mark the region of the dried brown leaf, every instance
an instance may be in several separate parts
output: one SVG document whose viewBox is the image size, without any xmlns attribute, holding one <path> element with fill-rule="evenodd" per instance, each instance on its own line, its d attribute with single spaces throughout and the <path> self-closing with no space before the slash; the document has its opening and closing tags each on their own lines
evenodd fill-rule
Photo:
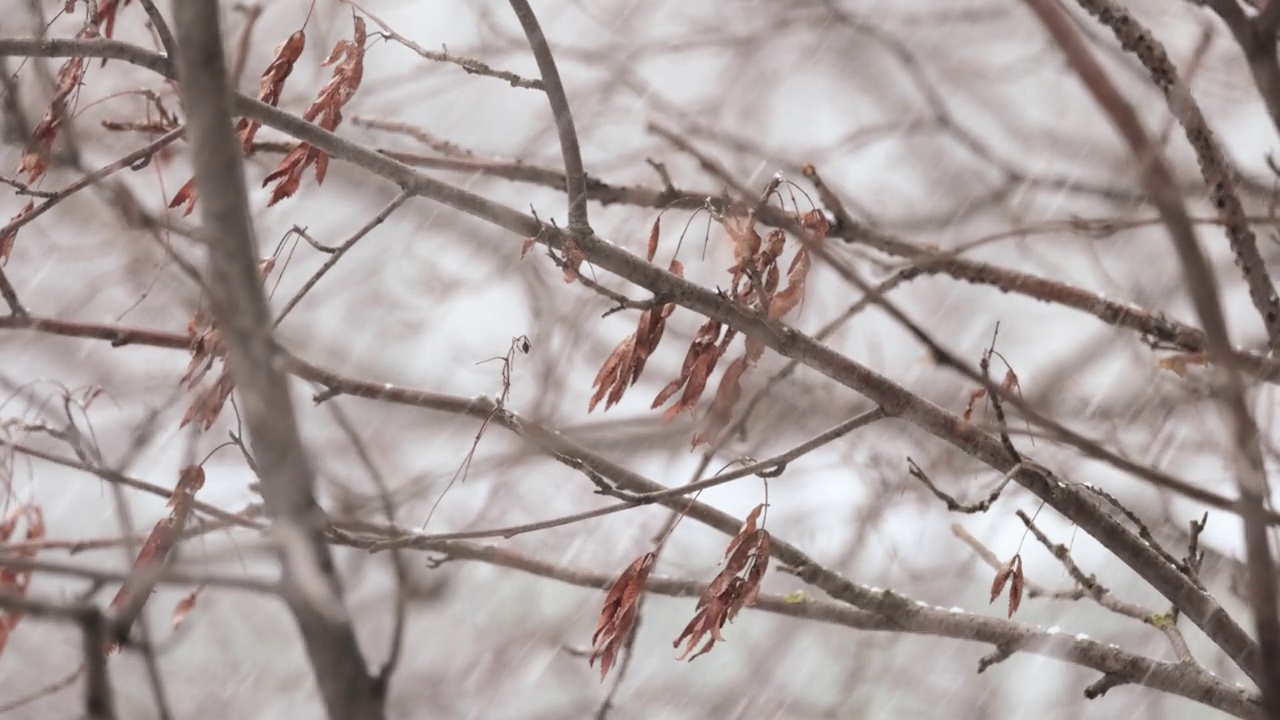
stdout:
<svg viewBox="0 0 1280 720">
<path fill-rule="evenodd" d="M 688 382 L 695 365 L 705 354 L 710 353 L 714 356 L 722 325 L 717 321 L 712 319 L 703 324 L 696 333 L 686 354 L 679 377 L 672 381 L 662 389 L 651 405 L 651 409 L 656 409 L 665 403 Z"/>
<path fill-rule="evenodd" d="M 630 369 L 623 365 L 628 361 L 635 343 L 635 336 L 633 333 L 619 343 L 607 358 L 597 374 L 592 386 L 595 390 L 589 402 L 588 412 L 593 411 L 599 402 L 615 385 L 619 384 L 619 380 L 629 375 Z M 606 410 L 610 407 L 612 403 L 606 403 Z M 625 380 L 622 384 L 625 389 Z"/>
<path fill-rule="evenodd" d="M 971 421 L 976 402 L 986 396 L 987 392 L 986 388 L 977 388 L 969 393 L 968 401 L 962 416 L 965 422 Z"/>
<path fill-rule="evenodd" d="M 273 59 L 261 76 L 258 100 L 273 106 L 278 106 L 285 81 L 291 73 L 305 46 L 306 39 L 303 29 L 292 34 L 275 48 Z M 248 157 L 252 152 L 252 144 L 257 132 L 260 128 L 260 123 L 243 117 L 237 127 L 244 154 Z"/>
<path fill-rule="evenodd" d="M 178 532 L 178 519 L 176 511 L 158 521 L 148 536 L 134 561 L 132 568 L 135 575 L 148 570 L 163 562 L 176 543 Z M 127 602 L 131 595 L 128 586 L 122 586 L 114 597 L 109 606 L 110 610 L 117 610 Z"/>
<path fill-rule="evenodd" d="M 194 607 L 199 596 L 205 588 L 205 584 L 200 584 L 191 592 L 180 600 L 176 605 L 171 616 L 171 629 L 176 630 L 183 622 Z"/>
<path fill-rule="evenodd" d="M 701 431 L 694 438 L 692 443 L 695 447 L 704 442 L 716 442 L 732 420 L 734 407 L 741 396 L 740 378 L 749 366 L 749 359 L 744 356 L 733 361 L 725 370 Z"/>
<path fill-rule="evenodd" d="M 536 237 L 529 237 L 524 240 L 521 247 L 520 259 L 523 260 L 528 253 L 537 243 Z"/>
<path fill-rule="evenodd" d="M 197 491 L 203 487 L 205 480 L 205 474 L 203 468 L 198 465 L 192 465 L 182 470 L 179 480 L 166 507 L 174 508 L 183 503 L 190 503 Z"/>
<path fill-rule="evenodd" d="M 993 580 L 990 592 L 989 603 L 993 603 L 1003 592 L 1006 584 L 1013 574 L 1013 559 L 1000 566 Z"/>
<path fill-rule="evenodd" d="M 36 504 L 24 503 L 13 508 L 0 526 L 0 542 L 12 542 L 16 545 L 27 542 L 43 539 L 45 535 L 45 528 L 42 509 Z M 7 567 L 0 567 L 0 593 L 21 597 L 25 597 L 33 574 L 31 569 L 16 569 Z M 0 654 L 2 654 L 9 637 L 24 615 L 21 611 L 0 609 Z M 27 548 L 6 551 L 25 558 L 33 558 L 38 550 Z M 16 537 L 19 525 L 24 527 L 21 539 Z"/>
<path fill-rule="evenodd" d="M 1019 609 L 1023 595 L 1025 584 L 1025 580 L 1022 563 L 1020 556 L 1016 556 L 1016 567 L 1014 570 L 1010 586 L 1008 602 L 1008 616 L 1010 619 L 1015 612 Z"/>
<path fill-rule="evenodd" d="M 788 283 L 786 288 L 774 294 L 771 299 L 768 315 L 772 319 L 781 318 L 801 303 L 804 297 L 806 282 L 811 263 L 808 252 L 804 248 L 800 248 L 793 259 L 788 271 Z"/>
<path fill-rule="evenodd" d="M 203 429 L 207 430 L 213 425 L 234 388 L 234 383 L 228 370 L 224 369 L 218 379 L 213 385 L 197 396 L 180 421 L 180 428 L 194 421 L 201 423 Z"/>
<path fill-rule="evenodd" d="M 1185 378 L 1189 365 L 1204 366 L 1208 364 L 1208 354 L 1204 352 L 1199 352 L 1195 353 L 1183 353 L 1160 359 L 1157 366 L 1162 369 L 1170 371 L 1182 378 Z"/>
<path fill-rule="evenodd" d="M 725 640 L 720 632 L 727 622 L 732 622 L 740 610 L 753 604 L 756 600 L 767 568 L 771 542 L 769 532 L 755 525 L 765 505 L 759 505 L 749 514 L 741 529 L 731 541 L 726 551 L 724 566 L 700 597 L 694 618 L 688 623 L 673 645 L 678 649 L 683 642 L 686 646 L 678 659 L 693 659 L 711 650 L 716 642 Z M 697 652 L 692 652 L 705 637 L 705 642 Z"/>
<path fill-rule="evenodd" d="M 171 209 L 186 204 L 181 216 L 186 217 L 193 211 L 198 198 L 198 193 L 195 183 L 195 178 L 193 177 L 184 183 L 171 200 L 168 206 Z"/>
<path fill-rule="evenodd" d="M 658 247 L 660 231 L 660 215 L 655 221 L 653 225 L 649 236 L 647 250 L 647 260 L 652 263 Z"/>
<path fill-rule="evenodd" d="M 824 240 L 829 232 L 830 226 L 825 214 L 821 210 L 813 209 L 804 215 L 801 219 L 801 226 L 809 230 L 814 239 L 818 241 Z"/>
<path fill-rule="evenodd" d="M 644 585 L 656 559 L 656 555 L 650 552 L 634 560 L 613 585 L 606 597 L 592 640 L 593 650 L 589 660 L 589 666 L 593 667 L 597 658 L 601 658 L 601 681 L 603 681 L 616 660 L 617 655 L 633 629 L 637 618 L 639 601 L 644 589 Z"/>
<path fill-rule="evenodd" d="M 11 253 L 16 240 L 18 229 L 15 229 L 0 236 L 0 263 L 6 263 Z M 15 215 L 11 217 L 8 224 L 10 224 L 23 218 L 34 210 L 34 200 L 29 200 L 27 204 Z"/>
<path fill-rule="evenodd" d="M 579 269 L 586 258 L 571 238 L 566 238 L 562 248 L 562 252 L 564 257 L 564 264 L 563 271 L 565 283 L 571 283 L 576 281 L 579 276 Z"/>
</svg>

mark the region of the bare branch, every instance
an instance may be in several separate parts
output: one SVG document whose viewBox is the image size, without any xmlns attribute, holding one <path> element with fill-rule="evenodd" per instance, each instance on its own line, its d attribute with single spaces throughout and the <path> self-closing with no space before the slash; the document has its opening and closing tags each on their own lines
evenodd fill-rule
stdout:
<svg viewBox="0 0 1280 720">
<path fill-rule="evenodd" d="M 322 536 L 327 521 L 312 492 L 313 477 L 299 437 L 287 383 L 278 368 L 279 350 L 272 337 L 266 301 L 262 289 L 252 225 L 250 221 L 241 158 L 232 127 L 230 97 L 217 0 L 194 0 L 175 5 L 182 98 L 187 114 L 209 262 L 209 298 L 227 353 L 230 370 L 240 393 L 245 421 L 262 472 L 264 497 L 283 554 L 285 582 L 309 591 L 309 600 L 290 602 L 331 718 L 383 718 L 383 699 L 366 667 L 349 617 L 335 618 L 331 609 L 341 606 L 341 589 L 329 550 Z M 328 598 L 313 596 L 320 591 Z"/>
</svg>

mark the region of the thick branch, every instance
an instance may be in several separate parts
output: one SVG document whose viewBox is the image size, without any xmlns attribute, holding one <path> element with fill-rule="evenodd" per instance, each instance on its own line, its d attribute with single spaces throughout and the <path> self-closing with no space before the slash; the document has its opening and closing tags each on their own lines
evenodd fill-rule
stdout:
<svg viewBox="0 0 1280 720">
<path fill-rule="evenodd" d="M 266 300 L 261 286 L 256 245 L 250 220 L 242 163 L 231 120 L 231 100 L 221 38 L 218 0 L 188 0 L 175 4 L 182 100 L 187 113 L 196 183 L 201 194 L 202 229 L 208 252 L 209 298 L 241 402 L 240 406 L 260 469 L 265 503 L 281 542 L 285 584 L 303 590 L 290 604 L 303 636 L 330 718 L 383 718 L 383 700 L 367 670 L 350 619 L 334 611 L 341 608 L 341 589 L 323 533 L 327 521 L 313 494 L 313 477 L 299 436 L 287 383 L 277 366 L 279 351 L 272 337 Z"/>
<path fill-rule="evenodd" d="M 1240 491 L 1240 513 L 1244 521 L 1251 599 L 1258 629 L 1260 653 L 1257 664 L 1242 665 L 1263 690 L 1269 718 L 1280 718 L 1280 612 L 1278 605 L 1276 569 L 1271 560 L 1265 506 L 1268 495 L 1257 428 L 1247 408 L 1242 380 L 1230 356 L 1232 352 L 1215 277 L 1203 254 L 1173 178 L 1173 174 L 1146 133 L 1136 113 L 1086 47 L 1068 17 L 1055 0 L 1026 0 L 1042 21 L 1079 77 L 1131 148 L 1153 203 L 1167 226 L 1184 271 L 1187 286 L 1206 333 L 1210 355 L 1221 360 L 1221 402 L 1230 422 L 1229 435 L 1236 444 L 1233 455 Z"/>
</svg>

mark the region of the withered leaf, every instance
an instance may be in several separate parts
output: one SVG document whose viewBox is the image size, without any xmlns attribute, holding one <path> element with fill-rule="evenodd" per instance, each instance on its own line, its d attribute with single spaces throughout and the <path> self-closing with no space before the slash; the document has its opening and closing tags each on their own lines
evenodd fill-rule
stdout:
<svg viewBox="0 0 1280 720">
<path fill-rule="evenodd" d="M 678 659 L 693 659 L 710 651 L 716 642 L 725 640 L 720 632 L 727 622 L 732 622 L 740 610 L 755 603 L 767 567 L 771 542 L 769 533 L 755 524 L 765 506 L 760 504 L 748 516 L 738 534 L 732 539 L 725 553 L 725 565 L 701 596 L 697 605 L 695 615 L 672 645 L 678 649 L 683 642 L 686 646 Z M 705 637 L 705 642 L 697 652 L 692 652 Z"/>
<path fill-rule="evenodd" d="M 989 603 L 993 603 L 1002 593 L 1006 585 L 1012 580 L 1008 601 L 1008 616 L 1011 617 L 1016 612 L 1020 605 L 1024 590 L 1025 582 L 1020 554 L 1016 554 L 998 569 L 992 584 Z"/>
<path fill-rule="evenodd" d="M 197 491 L 203 487 L 205 480 L 205 474 L 203 468 L 198 465 L 192 465 L 182 470 L 177 484 L 166 507 L 173 508 L 182 503 L 189 503 L 194 497 Z"/>
<path fill-rule="evenodd" d="M 788 271 L 788 283 L 785 289 L 774 294 L 771 300 L 768 314 L 771 319 L 781 318 L 801 303 L 804 297 L 805 285 L 811 262 L 808 253 L 804 248 L 800 248 L 793 259 Z"/>
<path fill-rule="evenodd" d="M 656 559 L 656 554 L 649 552 L 633 561 L 613 585 L 606 597 L 592 641 L 593 651 L 589 659 L 589 666 L 593 667 L 597 658 L 601 659 L 601 681 L 603 681 L 616 660 L 617 655 L 633 629 L 637 618 L 639 601 L 644 589 L 644 585 Z"/>
<path fill-rule="evenodd" d="M 829 231 L 830 227 L 829 223 L 824 213 L 818 209 L 813 209 L 806 213 L 801 219 L 801 225 L 806 229 L 810 230 L 814 239 L 820 241 L 825 239 Z"/>
<path fill-rule="evenodd" d="M 303 30 L 297 30 L 276 47 L 272 61 L 262 75 L 260 81 L 259 100 L 272 106 L 278 106 L 285 81 L 291 73 L 305 46 L 306 38 Z M 260 126 L 260 122 L 242 117 L 237 128 L 245 156 L 251 155 L 253 141 Z"/>
<path fill-rule="evenodd" d="M 637 338 L 633 334 L 628 336 L 611 352 L 598 372 L 592 387 L 596 389 L 589 402 L 588 412 L 593 411 L 601 399 L 615 387 L 619 385 L 625 389 L 626 385 L 625 379 L 630 373 L 629 360 Z M 606 410 L 617 402 L 606 402 Z"/>
<path fill-rule="evenodd" d="M 749 359 L 744 356 L 733 361 L 725 370 L 701 431 L 694 438 L 692 443 L 695 447 L 704 442 L 715 442 L 727 427 L 732 417 L 734 407 L 741 396 L 740 377 L 749 366 Z"/>
<path fill-rule="evenodd" d="M 660 215 L 654 222 L 649 236 L 647 250 L 647 261 L 652 262 L 655 256 L 658 247 L 660 231 Z"/>
<path fill-rule="evenodd" d="M 722 325 L 717 321 L 711 318 L 699 328 L 694 337 L 686 354 L 679 377 L 672 381 L 660 391 L 650 407 L 655 409 L 664 404 L 688 383 L 696 365 L 705 357 L 709 355 L 713 364 L 717 356 L 716 346 L 718 342 Z M 711 369 L 707 369 L 708 375 Z"/>
<path fill-rule="evenodd" d="M 229 371 L 225 369 L 214 384 L 198 395 L 186 412 L 180 422 L 180 428 L 194 421 L 198 421 L 206 431 L 211 427 L 219 415 L 223 406 L 235 387 Z"/>
<path fill-rule="evenodd" d="M 202 583 L 179 601 L 175 607 L 171 617 L 171 629 L 176 630 L 183 622 L 194 607 L 199 595 L 202 593 L 206 586 Z"/>
<path fill-rule="evenodd" d="M 24 503 L 13 508 L 0 526 L 0 542 L 12 542 L 16 545 L 25 542 L 40 540 L 46 536 L 42 510 L 39 505 Z M 33 571 L 29 569 L 17 569 L 7 567 L 0 567 L 0 593 L 21 597 L 25 597 L 31 582 Z M 11 609 L 0 609 L 0 653 L 2 653 L 9 637 L 24 616 L 22 611 Z M 20 547 L 7 551 L 19 557 L 32 558 L 38 553 L 37 549 Z M 15 537 L 20 525 L 24 527 L 21 539 Z"/>
<path fill-rule="evenodd" d="M 198 198 L 198 194 L 195 184 L 194 176 L 181 186 L 168 205 L 170 209 L 175 208 L 181 205 L 186 204 L 183 213 L 183 217 L 190 215 L 194 208 Z"/>
<path fill-rule="evenodd" d="M 1160 359 L 1157 366 L 1165 370 L 1171 371 L 1180 377 L 1185 378 L 1189 366 L 1195 365 L 1200 366 L 1208 365 L 1208 355 L 1205 351 L 1195 353 L 1183 353 Z"/>
<path fill-rule="evenodd" d="M 970 392 L 966 406 L 962 417 L 965 422 L 971 421 L 976 402 L 987 396 L 987 390 L 984 388 L 977 388 Z"/>
<path fill-rule="evenodd" d="M 86 70 L 86 60 L 82 57 L 73 57 L 66 60 L 60 68 L 55 82 L 54 95 L 45 114 L 34 129 L 23 150 L 18 171 L 28 175 L 28 182 L 34 182 L 47 172 L 54 142 L 67 115 L 68 103 L 83 81 Z M 76 34 L 77 41 L 95 39 L 98 35 L 95 25 L 89 24 Z"/>
<path fill-rule="evenodd" d="M 353 96 L 359 87 L 363 76 L 364 45 L 367 37 L 364 19 L 353 14 L 354 31 L 352 40 L 339 40 L 324 65 L 336 64 L 332 77 L 321 90 L 316 98 L 303 114 L 304 119 L 332 132 L 337 128 L 342 119 L 341 109 Z M 308 167 L 315 166 L 317 184 L 322 184 L 327 172 L 329 158 L 328 154 L 306 143 L 298 143 L 263 183 L 264 187 L 272 182 L 277 182 L 268 202 L 269 206 L 294 195 L 300 186 L 302 174 Z"/>
<path fill-rule="evenodd" d="M 18 229 L 16 228 L 3 234 L 0 238 L 0 263 L 6 263 L 11 253 L 16 240 Z M 8 224 L 11 224 L 23 218 L 34 210 L 34 199 L 29 201 L 17 214 L 11 217 Z"/>
<path fill-rule="evenodd" d="M 563 271 L 565 283 L 571 283 L 576 281 L 579 276 L 579 269 L 585 258 L 583 254 L 571 238 L 566 238 L 562 248 L 562 252 L 564 257 L 564 264 Z"/>
</svg>

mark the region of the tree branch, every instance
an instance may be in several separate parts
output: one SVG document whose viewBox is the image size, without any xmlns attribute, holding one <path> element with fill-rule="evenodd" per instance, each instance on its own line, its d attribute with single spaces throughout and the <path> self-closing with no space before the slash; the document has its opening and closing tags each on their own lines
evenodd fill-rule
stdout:
<svg viewBox="0 0 1280 720">
<path fill-rule="evenodd" d="M 201 194 L 202 231 L 208 251 L 208 296 L 241 400 L 241 407 L 262 476 L 263 497 L 281 545 L 285 586 L 302 591 L 304 598 L 291 597 L 290 605 L 300 629 L 331 719 L 384 717 L 383 699 L 366 668 L 351 621 L 342 610 L 340 585 L 323 532 L 327 521 L 312 492 L 314 479 L 298 433 L 288 386 L 277 366 L 279 351 L 272 337 L 266 300 L 261 285 L 257 250 L 250 218 L 240 151 L 232 129 L 230 92 L 222 44 L 218 0 L 186 0 L 173 7 L 179 43 L 180 90 L 187 114 L 196 182 Z"/>
</svg>

